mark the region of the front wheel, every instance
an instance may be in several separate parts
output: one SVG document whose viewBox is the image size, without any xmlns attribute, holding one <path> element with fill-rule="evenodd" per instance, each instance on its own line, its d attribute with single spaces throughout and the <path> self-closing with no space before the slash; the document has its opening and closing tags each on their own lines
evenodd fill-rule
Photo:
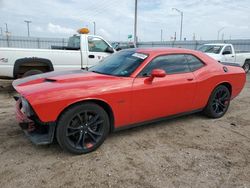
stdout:
<svg viewBox="0 0 250 188">
<path fill-rule="evenodd" d="M 230 100 L 231 96 L 229 89 L 225 86 L 224 85 L 220 85 L 214 89 L 204 110 L 205 115 L 206 115 L 211 118 L 219 118 L 223 116 L 226 112 L 227 111 L 230 104 Z"/>
<path fill-rule="evenodd" d="M 247 73 L 249 72 L 250 66 L 250 62 L 248 61 L 247 60 L 243 66 L 244 71 Z"/>
<path fill-rule="evenodd" d="M 79 154 L 88 153 L 98 148 L 104 141 L 109 131 L 109 119 L 107 114 L 102 107 L 96 104 L 92 103 L 87 103 L 83 104 L 76 105 L 70 108 L 65 112 L 61 116 L 58 122 L 57 127 L 56 137 L 59 144 L 63 149 L 68 151 L 72 153 Z"/>
</svg>

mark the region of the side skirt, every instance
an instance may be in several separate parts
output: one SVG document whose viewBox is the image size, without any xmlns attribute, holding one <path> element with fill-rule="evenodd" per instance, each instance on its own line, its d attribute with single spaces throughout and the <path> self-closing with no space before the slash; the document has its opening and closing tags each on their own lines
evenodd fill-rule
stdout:
<svg viewBox="0 0 250 188">
<path fill-rule="evenodd" d="M 152 124 L 153 123 L 160 122 L 168 120 L 174 119 L 178 117 L 184 116 L 200 112 L 204 109 L 197 109 L 199 110 L 195 110 L 188 112 L 186 112 L 182 113 L 169 116 L 155 119 L 146 121 L 144 122 L 137 123 L 123 126 L 122 127 L 114 128 L 114 131 L 112 132 L 116 132 L 119 131 L 133 128 L 138 127 L 144 125 Z"/>
</svg>

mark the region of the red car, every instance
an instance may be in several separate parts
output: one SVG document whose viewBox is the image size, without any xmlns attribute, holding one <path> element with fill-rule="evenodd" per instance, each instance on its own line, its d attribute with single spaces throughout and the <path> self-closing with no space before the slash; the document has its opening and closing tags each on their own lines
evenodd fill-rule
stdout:
<svg viewBox="0 0 250 188">
<path fill-rule="evenodd" d="M 184 49 L 164 48 L 152 49 L 131 49 L 118 52 L 105 59 L 97 65 L 86 70 L 78 70 L 59 72 L 53 72 L 20 79 L 13 82 L 13 86 L 20 95 L 16 107 L 16 113 L 21 127 L 32 141 L 37 144 L 49 144 L 56 138 L 61 147 L 67 151 L 79 154 L 93 151 L 103 143 L 109 132 L 140 125 L 146 123 L 186 114 L 203 111 L 210 118 L 220 118 L 225 114 L 229 106 L 230 101 L 240 93 L 244 86 L 246 79 L 246 75 L 243 69 L 232 64 L 221 64 L 201 52 Z"/>
</svg>

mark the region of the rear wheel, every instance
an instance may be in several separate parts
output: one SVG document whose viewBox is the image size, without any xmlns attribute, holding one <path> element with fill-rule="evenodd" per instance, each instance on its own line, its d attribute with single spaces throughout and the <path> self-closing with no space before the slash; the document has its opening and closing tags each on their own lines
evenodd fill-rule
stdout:
<svg viewBox="0 0 250 188">
<path fill-rule="evenodd" d="M 23 78 L 26 77 L 34 75 L 43 73 L 41 70 L 33 69 L 31 70 L 30 70 L 26 72 L 22 75 Z"/>
<path fill-rule="evenodd" d="M 230 99 L 231 95 L 229 90 L 226 86 L 222 85 L 219 85 L 219 86 L 215 88 L 210 97 L 207 105 L 204 110 L 205 115 L 212 118 L 219 118 L 223 116 L 226 112 L 227 111 L 230 104 Z"/>
<path fill-rule="evenodd" d="M 72 107 L 65 112 L 58 121 L 56 137 L 59 144 L 63 149 L 68 151 L 72 153 L 79 154 L 88 153 L 98 148 L 104 141 L 109 131 L 109 119 L 107 113 L 100 106 L 93 103 L 86 103 L 84 104 L 80 104 Z"/>
<path fill-rule="evenodd" d="M 244 69 L 246 73 L 248 73 L 250 68 L 250 61 L 246 61 L 244 65 L 243 64 L 243 69 Z"/>
</svg>

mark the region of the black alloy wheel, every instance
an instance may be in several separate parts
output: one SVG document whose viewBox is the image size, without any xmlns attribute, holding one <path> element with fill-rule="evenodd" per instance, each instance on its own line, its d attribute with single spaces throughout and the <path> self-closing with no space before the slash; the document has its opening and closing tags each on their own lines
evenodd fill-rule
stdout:
<svg viewBox="0 0 250 188">
<path fill-rule="evenodd" d="M 94 150 L 100 146 L 103 142 L 107 135 L 109 131 L 109 121 L 107 113 L 99 106 L 93 103 L 87 103 L 85 104 L 78 105 L 71 108 L 64 113 L 60 119 L 57 126 L 57 138 L 58 142 L 62 148 L 73 153 L 81 154 L 90 152 Z"/>
<path fill-rule="evenodd" d="M 219 85 L 219 86 L 215 88 L 211 95 L 209 99 L 209 101 L 204 111 L 207 116 L 213 118 L 219 118 L 223 116 L 226 112 L 227 111 L 230 104 L 230 100 L 231 96 L 229 89 L 225 86 L 223 85 Z"/>
</svg>

